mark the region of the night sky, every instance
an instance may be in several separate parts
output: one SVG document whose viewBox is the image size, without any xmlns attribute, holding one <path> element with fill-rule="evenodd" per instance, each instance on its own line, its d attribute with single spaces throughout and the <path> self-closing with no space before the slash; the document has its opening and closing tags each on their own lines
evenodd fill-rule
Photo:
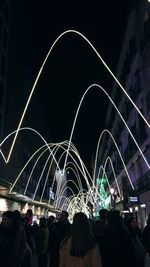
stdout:
<svg viewBox="0 0 150 267">
<path fill-rule="evenodd" d="M 128 0 L 114 1 L 82 1 L 78 4 L 74 1 L 40 1 L 32 0 L 30 3 L 30 11 L 29 18 L 31 27 L 30 31 L 33 71 L 35 77 L 50 47 L 55 40 L 63 31 L 71 29 L 79 31 L 87 37 L 97 50 L 112 70 L 115 73 L 125 30 L 129 6 Z M 93 83 L 97 83 L 104 87 L 110 94 L 113 85 L 113 81 L 110 75 L 89 46 L 80 36 L 70 33 L 59 40 L 48 60 L 38 84 L 38 90 L 44 109 L 47 120 L 51 138 L 53 142 L 57 142 L 69 139 L 75 115 L 77 109 L 81 98 L 86 89 Z M 92 155 L 95 151 L 97 142 L 102 129 L 105 129 L 105 120 L 108 104 L 106 97 L 97 89 L 93 88 L 86 96 L 82 104 L 72 140 L 86 164 L 89 165 Z"/>
</svg>

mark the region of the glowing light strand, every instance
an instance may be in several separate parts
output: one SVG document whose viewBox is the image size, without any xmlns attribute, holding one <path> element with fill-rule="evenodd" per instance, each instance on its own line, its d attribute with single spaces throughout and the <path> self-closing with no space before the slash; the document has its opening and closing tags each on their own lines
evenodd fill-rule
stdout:
<svg viewBox="0 0 150 267">
<path fill-rule="evenodd" d="M 99 138 L 96 152 L 96 157 L 95 162 L 97 161 L 98 151 L 100 142 L 104 133 L 106 132 L 107 133 L 111 136 L 111 140 L 112 139 L 115 146 L 117 150 L 122 163 L 125 171 L 127 175 L 129 181 L 134 191 L 134 186 L 132 182 L 129 174 L 123 159 L 117 144 L 115 141 L 115 140 L 112 134 L 106 129 L 104 130 L 103 130 Z M 95 179 L 96 165 L 95 163 L 94 175 L 94 179 Z"/>
<path fill-rule="evenodd" d="M 106 166 L 109 160 L 112 169 L 113 175 L 115 179 L 116 184 L 118 191 L 120 197 L 121 195 L 121 193 L 119 185 L 117 179 L 116 175 L 112 161 L 110 157 L 107 157 L 107 158 L 104 165 L 104 169 L 106 169 Z"/>
<path fill-rule="evenodd" d="M 74 33 L 82 37 L 90 46 L 96 54 L 100 60 L 120 87 L 128 98 L 132 104 L 138 112 L 149 128 L 150 128 L 150 125 L 143 115 L 134 102 L 127 93 L 123 86 L 120 83 L 108 66 L 95 48 L 89 40 L 82 34 L 78 31 L 74 30 L 68 30 L 66 31 L 65 31 L 58 36 L 50 48 L 47 54 L 39 71 L 32 88 L 28 99 L 23 112 L 15 135 L 9 152 L 8 157 L 5 157 L 1 149 L 0 148 L 0 152 L 2 156 L 6 163 L 8 163 L 12 152 L 20 129 L 24 118 L 28 107 L 33 94 L 38 81 L 44 67 L 51 52 L 55 45 L 61 37 L 69 33 Z M 72 138 L 72 133 L 71 136 Z M 72 139 L 71 137 L 70 139 Z"/>
<path fill-rule="evenodd" d="M 103 87 L 97 84 L 92 84 L 94 85 L 89 86 L 85 93 L 86 95 L 87 90 L 91 89 L 90 88 L 94 86 L 100 88 L 107 96 L 115 108 L 123 122 L 132 138 L 135 144 L 142 156 L 148 168 L 150 169 L 150 166 L 142 151 L 134 137 L 131 131 L 130 130 L 130 129 L 124 119 L 119 110 L 109 95 Z M 122 155 L 119 152 L 120 152 L 118 148 L 117 151 L 118 150 L 119 155 Z M 117 149 L 118 147 L 118 146 L 116 147 Z"/>
<path fill-rule="evenodd" d="M 20 177 L 23 172 L 30 162 L 38 152 L 44 148 L 44 147 L 48 145 L 44 145 L 42 146 L 34 152 L 27 162 L 26 163 L 18 175 L 13 184 L 11 188 L 10 189 L 9 193 L 11 193 L 16 184 Z M 55 159 L 54 157 L 53 159 Z M 48 151 L 48 148 L 47 149 Z"/>
</svg>

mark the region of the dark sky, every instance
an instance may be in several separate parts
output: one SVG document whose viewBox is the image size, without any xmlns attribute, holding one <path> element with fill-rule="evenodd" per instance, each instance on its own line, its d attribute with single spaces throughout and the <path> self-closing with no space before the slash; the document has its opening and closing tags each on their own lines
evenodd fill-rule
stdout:
<svg viewBox="0 0 150 267">
<path fill-rule="evenodd" d="M 87 37 L 95 47 L 114 73 L 115 72 L 118 59 L 124 34 L 129 5 L 128 0 L 117 1 L 82 1 L 78 4 L 74 1 L 40 1 L 32 0 L 29 17 L 31 21 L 31 35 L 32 59 L 34 75 L 36 75 L 50 47 L 55 40 L 63 31 L 71 29 L 79 31 Z M 81 98 L 86 89 L 93 83 L 98 83 L 104 87 L 110 94 L 112 87 L 112 78 L 89 46 L 82 38 L 77 35 L 70 33 L 62 38 L 57 44 L 49 58 L 42 75 L 38 84 L 38 89 L 44 108 L 47 119 L 51 137 L 53 142 L 61 141 L 69 139 L 74 118 Z M 86 164 L 88 165 L 92 156 L 95 151 L 99 135 L 104 127 L 108 104 L 106 97 L 96 89 L 93 88 L 87 95 L 82 105 L 72 140 Z"/>
</svg>

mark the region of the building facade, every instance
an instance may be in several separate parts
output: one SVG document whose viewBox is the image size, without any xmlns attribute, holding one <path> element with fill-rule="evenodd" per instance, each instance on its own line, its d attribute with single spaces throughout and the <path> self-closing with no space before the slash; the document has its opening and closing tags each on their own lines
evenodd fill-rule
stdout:
<svg viewBox="0 0 150 267">
<path fill-rule="evenodd" d="M 138 112 L 142 113 L 146 121 L 150 123 L 150 47 L 150 2 L 146 0 L 139 1 L 132 1 L 131 11 L 129 17 L 126 30 L 116 74 L 116 76 L 128 95 L 128 97 L 115 81 L 111 97 L 118 108 L 125 122 L 125 124 L 118 113 L 111 103 L 109 105 L 106 122 L 106 128 L 110 131 L 116 142 L 116 146 L 108 132 L 103 137 L 103 144 L 100 151 L 99 150 L 98 162 L 104 166 L 107 156 L 111 158 L 117 179 L 118 185 L 121 193 L 119 197 L 118 188 L 113 173 L 111 164 L 107 164 L 106 170 L 111 187 L 114 188 L 114 196 L 116 200 L 116 208 L 134 213 L 139 215 L 141 227 L 143 227 L 146 221 L 148 213 L 150 213 L 150 128 Z M 122 156 L 126 169 L 125 169 L 117 149 L 118 148 Z M 129 98 L 135 103 L 136 107 L 131 103 Z"/>
<path fill-rule="evenodd" d="M 14 131 L 16 131 L 37 74 L 38 73 L 33 72 L 33 65 L 31 44 L 30 31 L 29 32 L 30 24 L 28 20 L 28 3 L 25 1 L 19 1 L 1 0 L 0 3 L 0 144 L 2 153 L 0 155 L 0 196 L 4 198 L 10 198 L 16 201 L 26 202 L 33 198 L 38 182 L 39 184 L 35 197 L 35 201 L 40 201 L 42 193 L 43 195 L 42 201 L 44 202 L 48 201 L 50 188 L 54 174 L 54 170 L 50 171 L 46 186 L 45 183 L 46 171 L 48 169 L 48 165 L 39 183 L 39 180 L 49 154 L 49 150 L 40 157 L 40 153 L 37 153 L 31 162 L 24 169 L 13 190 L 14 195 L 8 193 L 15 180 L 25 165 L 35 152 L 35 151 L 45 144 L 36 131 L 48 142 L 50 142 L 49 127 L 38 93 L 34 93 L 29 106 L 25 114 L 21 127 L 28 127 L 28 129 L 20 131 L 18 135 L 9 160 L 7 161 L 15 134 L 9 135 Z M 27 199 L 25 199 L 23 195 L 29 178 L 30 177 L 30 181 L 26 193 Z M 31 177 L 30 176 L 30 175 L 34 165 L 35 167 Z M 36 165 L 34 164 L 39 156 L 39 158 Z M 43 192 L 44 184 L 45 186 L 45 191 Z M 12 205 L 7 207 L 12 209 Z M 42 90 L 42 88 L 38 88 L 38 90 Z"/>
</svg>

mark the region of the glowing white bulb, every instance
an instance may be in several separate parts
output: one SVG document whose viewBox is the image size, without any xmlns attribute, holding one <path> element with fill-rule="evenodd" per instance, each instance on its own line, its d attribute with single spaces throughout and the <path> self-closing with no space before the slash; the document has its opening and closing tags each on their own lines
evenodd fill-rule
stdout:
<svg viewBox="0 0 150 267">
<path fill-rule="evenodd" d="M 146 204 L 141 204 L 141 208 L 146 208 Z"/>
<path fill-rule="evenodd" d="M 110 188 L 110 192 L 112 196 L 114 193 L 114 188 Z"/>
<path fill-rule="evenodd" d="M 131 207 L 130 206 L 129 210 L 132 214 L 133 211 L 133 208 Z"/>
</svg>

